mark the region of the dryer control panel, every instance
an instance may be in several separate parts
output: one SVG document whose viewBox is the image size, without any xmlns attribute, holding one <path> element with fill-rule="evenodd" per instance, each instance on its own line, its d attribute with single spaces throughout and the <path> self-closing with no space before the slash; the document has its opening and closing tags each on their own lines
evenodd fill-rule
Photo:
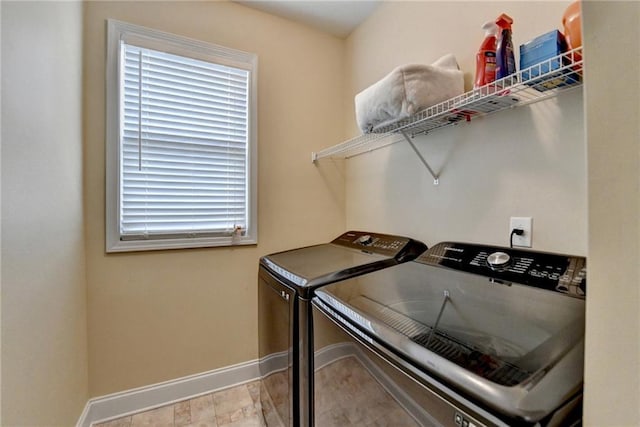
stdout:
<svg viewBox="0 0 640 427">
<path fill-rule="evenodd" d="M 365 252 L 378 254 L 395 258 L 404 256 L 405 254 L 414 258 L 423 253 L 428 248 L 422 243 L 406 237 L 359 231 L 348 231 L 335 239 L 330 243 L 361 250 Z"/>
<path fill-rule="evenodd" d="M 586 294 L 586 259 L 582 257 L 491 246 L 453 242 L 442 242 L 432 247 L 416 260 L 425 264 L 436 265 L 485 276 L 493 281 L 507 285 L 517 283 L 555 291 L 579 298 L 584 298 Z"/>
</svg>

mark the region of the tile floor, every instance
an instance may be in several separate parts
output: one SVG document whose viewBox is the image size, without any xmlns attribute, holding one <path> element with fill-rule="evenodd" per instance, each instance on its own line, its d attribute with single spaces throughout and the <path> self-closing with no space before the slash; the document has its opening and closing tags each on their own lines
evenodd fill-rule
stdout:
<svg viewBox="0 0 640 427">
<path fill-rule="evenodd" d="M 331 363 L 316 371 L 315 378 L 315 406 L 316 412 L 315 419 L 317 427 L 341 427 L 345 426 L 370 427 L 418 427 L 416 421 L 407 412 L 383 387 L 370 373 L 356 357 L 347 357 Z"/>
<path fill-rule="evenodd" d="M 174 427 L 255 427 L 264 426 L 260 410 L 260 399 L 259 380 L 194 398 L 110 421 L 105 423 L 94 424 L 93 427 L 137 427 L 141 426 Z"/>
<path fill-rule="evenodd" d="M 266 417 L 269 427 L 283 425 L 282 419 L 287 419 L 288 413 L 286 388 L 287 378 L 281 374 L 274 374 L 266 378 L 264 383 L 257 381 L 237 386 L 155 409 L 99 424 L 94 424 L 94 427 L 133 427 L 146 426 L 169 427 L 264 427 Z M 347 357 L 331 363 L 316 371 L 316 426 L 321 427 L 365 426 L 392 427 L 417 427 L 417 423 L 384 389 L 355 357 Z M 263 402 L 259 401 L 262 392 Z"/>
</svg>

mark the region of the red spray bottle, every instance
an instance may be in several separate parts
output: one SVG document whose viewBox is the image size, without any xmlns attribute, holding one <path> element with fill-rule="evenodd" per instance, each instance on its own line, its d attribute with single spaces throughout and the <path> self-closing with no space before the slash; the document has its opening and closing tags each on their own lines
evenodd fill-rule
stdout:
<svg viewBox="0 0 640 427">
<path fill-rule="evenodd" d="M 482 28 L 485 32 L 485 38 L 482 43 L 476 56 L 476 76 L 474 85 L 474 89 L 492 82 L 496 80 L 496 43 L 498 31 L 499 28 L 495 22 L 489 21 L 484 24 Z"/>
</svg>

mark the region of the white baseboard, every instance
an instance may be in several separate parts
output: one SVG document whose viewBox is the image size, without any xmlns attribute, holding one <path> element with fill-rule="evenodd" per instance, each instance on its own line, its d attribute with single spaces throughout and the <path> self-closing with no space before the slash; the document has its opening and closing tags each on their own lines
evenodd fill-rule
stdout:
<svg viewBox="0 0 640 427">
<path fill-rule="evenodd" d="M 100 422 L 184 400 L 193 397 L 259 379 L 259 365 L 258 360 L 246 362 L 210 371 L 160 383 L 90 399 L 84 409 L 75 427 L 90 427 L 92 423 Z"/>
<path fill-rule="evenodd" d="M 270 354 L 261 359 L 258 360 L 260 370 L 262 377 L 276 372 L 280 372 L 286 370 L 289 366 L 290 361 L 289 360 L 290 355 L 288 351 L 281 352 Z"/>
</svg>

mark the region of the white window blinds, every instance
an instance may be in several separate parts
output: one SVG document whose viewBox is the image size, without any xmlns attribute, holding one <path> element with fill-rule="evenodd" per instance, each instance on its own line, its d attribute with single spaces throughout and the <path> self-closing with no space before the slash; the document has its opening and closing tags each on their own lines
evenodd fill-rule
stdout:
<svg viewBox="0 0 640 427">
<path fill-rule="evenodd" d="M 122 238 L 132 238 L 176 235 L 231 234 L 236 227 L 247 228 L 248 71 L 157 51 L 124 44 L 122 113 L 123 117 L 121 159 L 122 175 L 121 187 L 122 197 L 121 230 Z"/>
<path fill-rule="evenodd" d="M 257 243 L 256 116 L 256 77 L 257 57 L 252 54 L 117 21 L 109 20 L 108 32 L 107 89 L 107 252 L 121 251 L 248 244 Z"/>
</svg>

